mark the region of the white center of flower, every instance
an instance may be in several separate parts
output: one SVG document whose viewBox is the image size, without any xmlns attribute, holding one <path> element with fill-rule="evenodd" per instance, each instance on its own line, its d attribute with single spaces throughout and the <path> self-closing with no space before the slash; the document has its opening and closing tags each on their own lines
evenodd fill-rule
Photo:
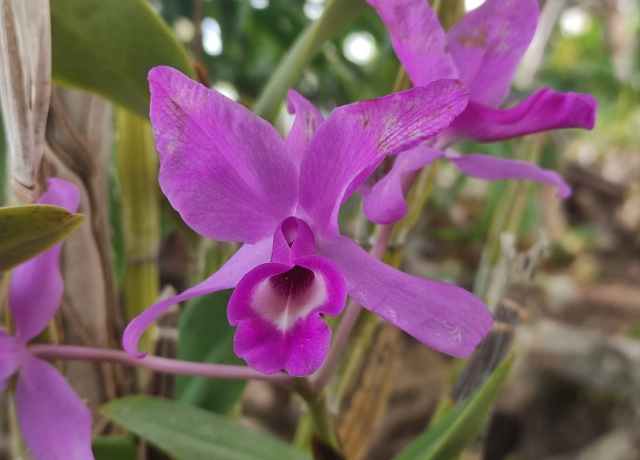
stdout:
<svg viewBox="0 0 640 460">
<path fill-rule="evenodd" d="M 264 318 L 274 324 L 281 331 L 287 331 L 298 319 L 307 315 L 315 308 L 323 304 L 327 298 L 326 280 L 319 274 L 299 266 L 295 266 L 287 272 L 273 276 L 261 282 L 256 288 L 253 295 L 252 308 Z"/>
</svg>

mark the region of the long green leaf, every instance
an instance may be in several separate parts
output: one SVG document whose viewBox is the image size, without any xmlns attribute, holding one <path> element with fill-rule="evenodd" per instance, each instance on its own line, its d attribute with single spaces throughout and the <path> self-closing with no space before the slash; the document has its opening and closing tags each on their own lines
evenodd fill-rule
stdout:
<svg viewBox="0 0 640 460">
<path fill-rule="evenodd" d="M 181 360 L 222 364 L 240 364 L 244 362 L 233 353 L 233 343 L 234 329 L 228 324 L 227 313 L 227 306 L 230 296 L 230 291 L 222 291 L 198 298 L 189 303 L 180 315 L 178 325 L 180 339 L 178 355 Z M 229 412 L 240 396 L 247 382 L 240 380 L 212 379 L 208 378 L 187 376 L 179 376 L 176 381 L 177 400 L 219 413 Z"/>
<path fill-rule="evenodd" d="M 256 114 L 269 121 L 274 121 L 286 92 L 289 87 L 293 86 L 303 69 L 317 54 L 324 43 L 332 38 L 367 10 L 368 6 L 363 0 L 330 0 L 325 6 L 322 16 L 308 27 L 297 39 L 268 81 L 253 109 Z"/>
<path fill-rule="evenodd" d="M 12 207 L 0 208 L 0 272 L 10 269 L 44 251 L 61 241 L 75 231 L 84 222 L 84 216 L 79 214 L 72 214 L 62 207 L 47 205 L 26 205 Z"/>
<path fill-rule="evenodd" d="M 493 404 L 501 389 L 511 368 L 511 360 L 509 359 L 500 365 L 477 392 L 466 402 L 442 418 L 440 422 L 428 429 L 399 454 L 393 460 L 453 460 L 476 438 L 493 408 Z"/>
<path fill-rule="evenodd" d="M 113 421 L 123 426 L 163 451 L 179 460 L 209 460 L 214 459 L 237 460 L 310 460 L 306 454 L 281 441 L 243 426 L 226 417 L 178 402 L 143 396 L 132 396 L 111 402 L 102 407 L 102 413 Z"/>
<path fill-rule="evenodd" d="M 51 0 L 52 48 L 52 74 L 54 82 L 95 92 L 143 116 L 148 117 L 149 97 L 147 73 L 154 66 L 167 65 L 180 70 L 190 76 L 194 75 L 186 52 L 163 20 L 152 9 L 146 0 Z"/>
</svg>

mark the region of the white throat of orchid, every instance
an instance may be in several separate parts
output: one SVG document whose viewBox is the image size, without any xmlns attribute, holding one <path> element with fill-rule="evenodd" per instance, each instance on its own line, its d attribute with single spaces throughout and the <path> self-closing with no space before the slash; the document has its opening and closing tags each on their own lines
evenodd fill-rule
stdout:
<svg viewBox="0 0 640 460">
<path fill-rule="evenodd" d="M 311 311 L 325 303 L 328 297 L 327 284 L 324 278 L 321 274 L 295 264 L 294 267 L 283 273 L 269 277 L 258 284 L 253 294 L 251 308 L 264 319 L 268 321 L 281 331 L 285 332 L 291 328 L 299 318 L 307 316 Z"/>
</svg>

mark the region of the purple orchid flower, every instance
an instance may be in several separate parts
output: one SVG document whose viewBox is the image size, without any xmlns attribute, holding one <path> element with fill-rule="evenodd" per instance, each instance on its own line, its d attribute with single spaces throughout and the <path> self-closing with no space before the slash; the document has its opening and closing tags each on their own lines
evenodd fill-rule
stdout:
<svg viewBox="0 0 640 460">
<path fill-rule="evenodd" d="M 571 189 L 557 173 L 523 161 L 499 158 L 478 154 L 462 155 L 447 148 L 456 140 L 471 139 L 482 142 L 491 142 L 548 130 L 573 127 L 591 129 L 595 123 L 596 101 L 591 95 L 571 93 L 559 93 L 546 88 L 539 90 L 514 107 L 506 109 L 498 109 L 508 95 L 517 65 L 533 37 L 537 24 L 539 9 L 537 0 L 489 0 L 466 15 L 446 34 L 433 11 L 425 0 L 367 0 L 376 10 L 390 32 L 393 48 L 415 86 L 421 86 L 442 78 L 458 78 L 467 86 L 470 92 L 470 99 L 467 107 L 441 135 L 399 156 L 391 172 L 371 188 L 365 187 L 361 190 L 365 197 L 364 210 L 368 218 L 379 223 L 390 223 L 403 217 L 407 210 L 402 187 L 402 176 L 419 169 L 440 158 L 447 158 L 462 172 L 472 177 L 486 180 L 507 179 L 529 179 L 558 187 L 557 197 L 566 198 L 571 194 Z"/>
<path fill-rule="evenodd" d="M 126 351 L 137 356 L 137 343 L 143 331 L 174 303 L 223 289 L 235 288 L 228 307 L 229 322 L 237 327 L 233 349 L 253 368 L 266 374 L 284 370 L 294 376 L 308 376 L 321 366 L 328 351 L 331 331 L 320 315 L 336 316 L 342 311 L 347 294 L 364 306 L 435 349 L 454 356 L 467 356 L 492 326 L 491 314 L 478 298 L 457 287 L 404 274 L 371 257 L 356 242 L 339 234 L 337 219 L 340 207 L 387 155 L 407 150 L 444 129 L 467 104 L 466 92 L 457 80 L 438 80 L 426 86 L 374 100 L 363 101 L 335 109 L 326 120 L 309 102 L 292 90 L 288 96 L 289 109 L 297 115 L 292 130 L 284 142 L 273 127 L 242 106 L 166 67 L 157 67 L 149 73 L 151 92 L 151 118 L 160 159 L 159 183 L 165 195 L 189 226 L 204 237 L 225 241 L 240 241 L 245 243 L 226 264 L 206 280 L 179 295 L 154 304 L 129 324 L 122 340 Z"/>
<path fill-rule="evenodd" d="M 8 298 L 9 307 L 17 329 L 14 337 L 0 327 L 0 388 L 5 388 L 11 375 L 18 373 L 15 397 L 19 425 L 27 446 L 36 460 L 86 460 L 94 458 L 91 449 L 91 413 L 61 374 L 49 363 L 30 354 L 26 347 L 27 343 L 43 331 L 60 306 L 63 293 L 63 282 L 59 268 L 59 259 L 62 242 L 15 268 L 10 279 Z M 80 199 L 78 190 L 72 183 L 59 179 L 49 179 L 47 191 L 38 199 L 37 203 L 61 206 L 73 213 L 77 211 Z"/>
</svg>

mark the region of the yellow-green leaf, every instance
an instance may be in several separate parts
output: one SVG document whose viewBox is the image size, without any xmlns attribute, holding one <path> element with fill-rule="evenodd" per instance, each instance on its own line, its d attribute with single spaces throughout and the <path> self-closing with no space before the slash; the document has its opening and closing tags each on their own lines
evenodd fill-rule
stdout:
<svg viewBox="0 0 640 460">
<path fill-rule="evenodd" d="M 44 251 L 61 241 L 75 231 L 84 222 L 84 216 L 79 214 L 72 214 L 62 207 L 47 205 L 26 205 L 22 206 L 0 208 L 0 271 L 6 271 Z"/>
</svg>

